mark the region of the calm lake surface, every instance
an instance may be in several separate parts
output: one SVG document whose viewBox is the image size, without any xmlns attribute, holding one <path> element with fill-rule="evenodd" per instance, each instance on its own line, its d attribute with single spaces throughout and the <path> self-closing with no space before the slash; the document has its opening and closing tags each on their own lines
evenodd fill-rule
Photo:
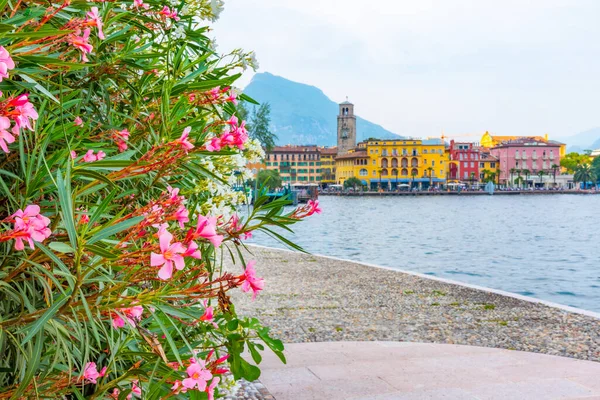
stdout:
<svg viewBox="0 0 600 400">
<path fill-rule="evenodd" d="M 569 195 L 489 196 L 343 197 L 322 196 L 319 200 L 324 213 L 311 217 L 295 226 L 295 235 L 287 235 L 309 252 L 418 272 L 534 297 L 584 309 L 600 312 L 600 196 Z M 262 233 L 257 233 L 250 242 L 271 247 L 286 248 L 282 244 Z"/>
</svg>

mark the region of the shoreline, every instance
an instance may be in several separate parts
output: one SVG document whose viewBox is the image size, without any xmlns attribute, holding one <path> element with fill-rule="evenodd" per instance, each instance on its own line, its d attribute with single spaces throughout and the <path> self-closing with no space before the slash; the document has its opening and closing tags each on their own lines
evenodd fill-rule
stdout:
<svg viewBox="0 0 600 400">
<path fill-rule="evenodd" d="M 545 300 L 510 292 L 478 285 L 458 281 L 406 270 L 358 261 L 350 260 L 337 257 L 324 255 L 315 253 L 309 253 L 310 255 L 333 260 L 366 266 L 372 268 L 376 268 L 416 276 L 422 278 L 449 284 L 500 295 L 547 306 L 570 312 L 587 316 L 600 320 L 600 312 L 583 309 Z M 248 244 L 248 247 L 254 247 L 269 250 L 297 253 L 296 251 L 288 249 L 282 249 L 255 244 Z"/>
<path fill-rule="evenodd" d="M 253 303 L 246 293 L 233 293 L 232 297 L 240 314 L 258 316 L 266 326 L 272 327 L 272 333 L 287 343 L 334 341 L 394 341 L 447 343 L 527 351 L 600 362 L 600 313 L 575 308 L 502 291 L 383 266 L 254 245 L 248 245 L 252 258 L 256 260 L 257 275 L 265 278 L 265 289 Z"/>
<path fill-rule="evenodd" d="M 377 192 L 369 191 L 367 192 L 330 193 L 321 192 L 318 196 L 349 196 L 347 197 L 374 196 L 489 196 L 490 194 L 484 191 L 464 191 L 460 192 L 454 191 L 446 192 L 448 191 L 432 192 L 425 191 L 417 192 Z M 596 195 L 600 194 L 600 191 L 595 192 L 591 191 L 578 191 L 566 190 L 564 191 L 494 191 L 492 196 L 501 195 L 582 195 Z"/>
</svg>

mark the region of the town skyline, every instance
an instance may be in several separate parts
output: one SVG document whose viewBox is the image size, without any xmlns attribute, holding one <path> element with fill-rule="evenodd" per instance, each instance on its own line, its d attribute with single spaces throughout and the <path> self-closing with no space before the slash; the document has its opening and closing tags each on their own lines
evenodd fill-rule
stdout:
<svg viewBox="0 0 600 400">
<path fill-rule="evenodd" d="M 219 35 L 219 50 L 222 54 L 232 49 L 232 43 L 256 52 L 262 70 L 321 88 L 326 95 L 338 103 L 347 98 L 361 105 L 361 116 L 376 122 L 392 132 L 407 136 L 423 136 L 422 132 L 455 134 L 491 130 L 500 134 L 527 135 L 549 133 L 554 137 L 562 139 L 599 126 L 593 98 L 600 88 L 594 74 L 600 65 L 600 60 L 593 51 L 585 50 L 587 39 L 599 33 L 593 17 L 600 11 L 600 4 L 588 1 L 510 2 L 501 6 L 463 1 L 456 7 L 433 1 L 416 5 L 405 2 L 385 2 L 365 15 L 355 2 L 309 2 L 300 6 L 284 1 L 273 4 L 263 0 L 247 4 L 234 0 L 214 28 Z M 242 79 L 242 86 L 251 79 L 252 73 L 248 71 Z M 266 35 L 277 28 L 286 35 Z M 260 23 L 265 18 L 269 18 L 270 24 Z M 250 17 L 240 20 L 241 13 Z"/>
</svg>

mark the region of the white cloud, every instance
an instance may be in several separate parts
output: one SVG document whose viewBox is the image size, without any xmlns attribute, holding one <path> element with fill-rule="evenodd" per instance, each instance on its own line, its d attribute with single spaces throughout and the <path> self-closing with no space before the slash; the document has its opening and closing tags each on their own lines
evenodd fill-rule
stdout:
<svg viewBox="0 0 600 400">
<path fill-rule="evenodd" d="M 446 133 L 491 131 L 504 134 L 539 134 L 547 132 L 552 136 L 568 135 L 600 125 L 597 109 L 600 81 L 597 77 L 600 66 L 599 23 L 600 1 L 591 0 L 382 0 L 228 0 L 223 14 L 215 29 L 221 52 L 238 47 L 256 51 L 262 70 L 319 87 L 333 100 L 342 101 L 347 94 L 356 105 L 358 114 L 397 133 L 416 136 L 438 135 L 443 128 Z"/>
</svg>

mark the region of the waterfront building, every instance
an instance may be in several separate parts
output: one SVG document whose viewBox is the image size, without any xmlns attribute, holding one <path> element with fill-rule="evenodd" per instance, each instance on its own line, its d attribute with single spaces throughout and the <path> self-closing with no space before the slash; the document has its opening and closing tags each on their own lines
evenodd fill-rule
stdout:
<svg viewBox="0 0 600 400">
<path fill-rule="evenodd" d="M 505 141 L 490 149 L 490 153 L 499 160 L 500 174 L 500 181 L 505 184 L 514 186 L 517 179 L 519 180 L 523 179 L 526 186 L 550 186 L 550 183 L 554 181 L 554 176 L 560 174 L 561 148 L 562 144 L 554 141 L 539 140 L 527 138 L 520 138 L 518 139 Z"/>
<path fill-rule="evenodd" d="M 482 137 L 480 143 L 481 146 L 487 149 L 490 149 L 498 146 L 505 142 L 513 141 L 521 139 L 527 139 L 539 142 L 551 143 L 560 145 L 560 151 L 559 153 L 561 158 L 566 155 L 566 144 L 555 141 L 549 139 L 549 135 L 544 133 L 544 136 L 505 136 L 493 135 L 486 131 Z"/>
<path fill-rule="evenodd" d="M 480 152 L 480 148 L 469 142 L 456 142 L 452 139 L 448 150 L 451 162 L 448 172 L 448 179 L 452 181 L 459 181 L 472 184 L 478 182 L 480 178 L 480 166 L 479 168 L 481 157 Z"/>
<path fill-rule="evenodd" d="M 357 177 L 368 187 L 373 190 L 381 189 L 394 190 L 402 184 L 426 189 L 430 186 L 438 186 L 446 182 L 446 170 L 448 162 L 444 142 L 440 139 L 418 139 L 400 138 L 398 139 L 369 139 L 358 144 L 356 148 L 336 158 L 336 181 L 341 184 L 350 177 Z"/>
<path fill-rule="evenodd" d="M 322 147 L 318 149 L 320 154 L 321 176 L 321 185 L 325 187 L 331 184 L 336 184 L 335 174 L 336 176 L 336 165 L 337 147 Z"/>
<path fill-rule="evenodd" d="M 278 170 L 284 184 L 307 183 L 313 183 L 320 184 L 321 180 L 321 172 L 320 149 L 315 145 L 300 146 L 290 145 L 285 146 L 275 146 L 266 156 L 266 168 Z"/>
<path fill-rule="evenodd" d="M 484 182 L 488 178 L 493 177 L 494 183 L 498 183 L 499 179 L 498 173 L 499 169 L 499 160 L 494 156 L 488 153 L 482 151 L 480 152 L 479 171 L 479 181 Z"/>
</svg>

